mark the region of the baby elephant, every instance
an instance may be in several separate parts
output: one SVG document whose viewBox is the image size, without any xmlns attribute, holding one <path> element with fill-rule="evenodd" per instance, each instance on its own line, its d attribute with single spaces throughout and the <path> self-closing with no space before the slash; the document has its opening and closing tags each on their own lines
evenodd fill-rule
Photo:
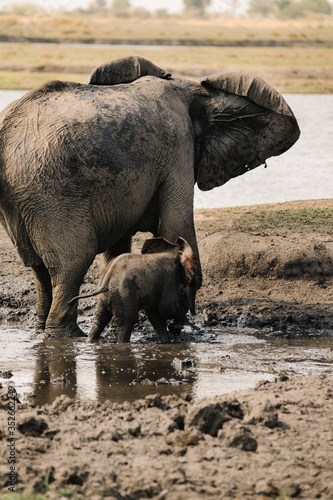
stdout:
<svg viewBox="0 0 333 500">
<path fill-rule="evenodd" d="M 186 309 L 179 304 L 179 293 L 181 286 L 187 288 L 195 272 L 197 264 L 197 259 L 190 246 L 184 239 L 179 237 L 175 245 L 159 236 L 145 241 L 141 254 L 124 253 L 119 256 L 106 267 L 101 277 L 99 290 L 93 294 L 74 298 L 73 300 L 94 295 L 101 294 L 98 300 L 94 323 L 87 341 L 96 341 L 113 316 L 118 333 L 116 342 L 129 342 L 132 330 L 138 319 L 139 310 L 144 310 L 155 331 L 159 343 L 167 343 L 169 339 L 166 320 L 171 319 L 184 322 L 186 317 Z"/>
</svg>

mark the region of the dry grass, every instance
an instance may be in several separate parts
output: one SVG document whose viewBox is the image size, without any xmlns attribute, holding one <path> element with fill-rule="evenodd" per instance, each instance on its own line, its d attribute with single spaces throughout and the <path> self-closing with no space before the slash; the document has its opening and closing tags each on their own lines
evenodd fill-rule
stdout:
<svg viewBox="0 0 333 500">
<path fill-rule="evenodd" d="M 297 42 L 290 46 L 224 46 L 169 48 L 157 49 L 138 45 L 134 47 L 111 46 L 103 48 L 88 44 L 84 46 L 66 45 L 38 45 L 26 42 L 0 45 L 0 89 L 27 89 L 32 88 L 49 79 L 75 80 L 82 83 L 94 67 L 105 61 L 128 55 L 142 55 L 175 75 L 196 80 L 205 75 L 226 69 L 251 71 L 262 77 L 282 92 L 333 93 L 333 19 L 293 21 L 233 19 L 220 18 L 203 20 L 174 18 L 163 20 L 116 19 L 111 17 L 50 15 L 46 16 L 37 15 L 32 18 L 9 16 L 0 16 L 0 35 L 24 39 L 52 39 L 72 42 L 76 40 L 112 40 L 134 42 L 189 43 L 194 40 L 198 43 L 258 43 L 262 40 L 266 43 Z"/>
<path fill-rule="evenodd" d="M 83 82 L 94 67 L 102 62 L 124 56 L 135 55 L 146 57 L 175 75 L 196 80 L 205 75 L 217 72 L 225 69 L 250 71 L 262 77 L 281 92 L 300 92 L 333 93 L 333 50 L 328 48 L 258 47 L 225 47 L 170 49 L 157 50 L 142 47 L 128 48 L 119 47 L 101 48 L 90 46 L 84 47 L 49 45 L 44 46 L 24 43 L 0 45 L 0 89 L 27 89 L 35 87 L 48 79 L 59 79 Z"/>
<path fill-rule="evenodd" d="M 195 210 L 195 221 L 198 223 L 203 220 L 205 221 L 205 234 L 208 235 L 214 230 L 216 233 L 216 224 L 222 230 L 235 230 L 249 233 L 268 234 L 271 232 L 289 230 L 302 233 L 316 232 L 322 234 L 333 235 L 333 199 L 320 199 L 318 200 L 304 200 L 280 203 L 215 209 L 203 209 Z"/>
<path fill-rule="evenodd" d="M 207 19 L 188 19 L 174 16 L 166 19 L 151 18 L 147 20 L 136 18 L 123 19 L 106 15 L 102 17 L 94 15 L 66 15 L 52 14 L 46 15 L 42 12 L 29 18 L 10 15 L 0 15 L 0 34 L 28 38 L 35 37 L 52 39 L 56 38 L 62 41 L 76 39 L 85 40 L 92 39 L 115 40 L 145 40 L 149 41 L 160 40 L 168 40 L 174 43 L 181 41 L 198 41 L 215 45 L 223 43 L 248 40 L 256 41 L 260 40 L 277 42 L 288 41 L 311 42 L 320 40 L 329 43 L 333 43 L 333 19 L 329 17 L 325 19 L 287 20 L 256 20 L 236 18 L 211 17 Z"/>
</svg>

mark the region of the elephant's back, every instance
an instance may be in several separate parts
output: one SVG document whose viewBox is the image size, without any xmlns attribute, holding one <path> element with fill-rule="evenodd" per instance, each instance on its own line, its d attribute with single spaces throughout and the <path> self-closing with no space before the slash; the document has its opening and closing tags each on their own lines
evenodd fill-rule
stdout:
<svg viewBox="0 0 333 500">
<path fill-rule="evenodd" d="M 174 256 L 169 253 L 151 254 L 140 254 L 126 253 L 120 255 L 109 265 L 101 284 L 102 287 L 109 286 L 110 289 L 129 288 L 135 288 L 141 296 L 145 296 L 157 294 L 165 285 L 168 276 L 173 276 L 175 269 Z"/>
</svg>

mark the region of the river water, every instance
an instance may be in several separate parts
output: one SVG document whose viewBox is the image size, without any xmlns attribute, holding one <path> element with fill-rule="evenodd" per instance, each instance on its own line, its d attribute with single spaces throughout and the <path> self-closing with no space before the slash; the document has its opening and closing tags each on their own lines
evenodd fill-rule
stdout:
<svg viewBox="0 0 333 500">
<path fill-rule="evenodd" d="M 279 202 L 306 199 L 332 198 L 333 194 L 333 94 L 326 95 L 304 94 L 285 94 L 285 99 L 291 107 L 298 121 L 301 132 L 301 136 L 297 143 L 288 151 L 279 157 L 271 158 L 267 161 L 268 168 L 260 167 L 228 182 L 223 186 L 208 192 L 203 192 L 196 188 L 195 193 L 195 208 L 215 208 Z M 24 91 L 5 91 L 0 91 L 0 110 L 4 108 L 7 104 L 23 95 Z"/>
<path fill-rule="evenodd" d="M 71 397 L 88 398 L 100 401 L 108 399 L 118 402 L 140 398 L 152 393 L 171 394 L 191 393 L 194 398 L 217 395 L 254 386 L 260 380 L 271 380 L 283 371 L 289 375 L 332 374 L 333 358 L 333 336 L 292 339 L 279 338 L 272 332 L 263 333 L 241 329 L 203 329 L 197 340 L 163 346 L 147 341 L 134 332 L 131 345 L 117 345 L 105 340 L 96 345 L 88 345 L 82 339 L 43 340 L 35 336 L 32 328 L 25 328 L 0 326 L 0 382 L 15 385 L 22 401 L 29 399 L 37 404 L 49 403 L 62 393 Z M 229 182 L 225 186 L 206 193 L 195 190 L 195 208 L 214 208 L 307 199 L 332 198 L 333 185 L 333 95 L 295 95 L 289 94 L 284 96 L 297 117 L 301 131 L 301 138 L 291 150 L 279 157 L 268 160 L 268 169 L 261 167 Z M 25 93 L 21 91 L 0 91 L 0 109 Z"/>
</svg>

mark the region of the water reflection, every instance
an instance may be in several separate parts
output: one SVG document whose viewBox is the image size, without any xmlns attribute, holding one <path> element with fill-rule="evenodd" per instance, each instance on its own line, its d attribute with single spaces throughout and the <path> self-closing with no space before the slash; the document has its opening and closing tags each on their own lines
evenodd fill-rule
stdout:
<svg viewBox="0 0 333 500">
<path fill-rule="evenodd" d="M 189 344 L 173 345 L 147 345 L 127 344 L 121 345 L 104 342 L 97 345 L 88 345 L 84 341 L 68 339 L 64 340 L 50 339 L 43 341 L 35 347 L 36 361 L 34 379 L 34 390 L 35 404 L 40 405 L 52 402 L 57 396 L 64 394 L 70 397 L 89 398 L 102 402 L 108 399 L 114 402 L 133 401 L 138 398 L 143 398 L 149 394 L 158 393 L 162 395 L 175 394 L 179 395 L 184 392 L 191 392 L 196 375 L 196 371 L 178 371 L 182 359 L 191 359 L 192 365 L 196 364 L 193 348 Z M 179 360 L 178 364 L 174 364 L 175 358 Z"/>
<path fill-rule="evenodd" d="M 37 405 L 50 403 L 57 397 L 63 394 L 74 398 L 77 394 L 76 351 L 74 342 L 66 342 L 62 339 L 46 340 L 42 342 L 35 347 L 35 356 L 34 391 L 35 401 Z"/>
<path fill-rule="evenodd" d="M 204 329 L 195 342 L 164 345 L 152 343 L 138 333 L 134 334 L 135 343 L 118 345 L 104 339 L 98 344 L 86 344 L 84 339 L 42 339 L 23 329 L 0 327 L 0 371 L 11 371 L 13 375 L 11 379 L 0 378 L 3 385 L 14 384 L 23 402 L 28 398 L 37 405 L 53 402 L 55 398 L 63 394 L 72 398 L 91 399 L 101 402 L 108 400 L 115 402 L 133 401 L 151 394 L 179 395 L 185 392 L 191 394 L 194 398 L 215 396 L 241 389 L 253 388 L 259 380 L 271 380 L 281 373 L 291 376 L 324 374 L 333 377 L 333 336 L 329 334 L 316 337 L 288 339 L 275 337 L 270 334 L 242 329 Z"/>
</svg>

